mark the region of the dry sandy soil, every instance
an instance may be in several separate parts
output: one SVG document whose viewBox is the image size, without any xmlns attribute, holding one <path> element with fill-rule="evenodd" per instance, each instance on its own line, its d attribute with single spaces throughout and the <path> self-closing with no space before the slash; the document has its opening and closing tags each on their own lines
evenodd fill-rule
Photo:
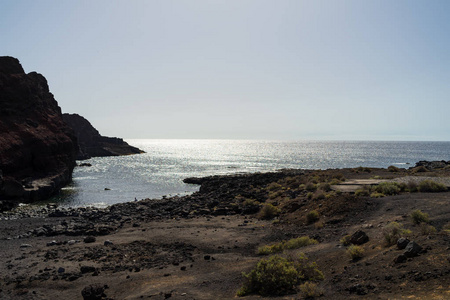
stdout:
<svg viewBox="0 0 450 300">
<path fill-rule="evenodd" d="M 380 198 L 350 196 L 316 200 L 310 200 L 300 191 L 284 202 L 266 199 L 277 202 L 282 212 L 276 220 L 260 220 L 257 214 L 234 213 L 225 209 L 223 214 L 213 213 L 218 210 L 205 203 L 205 208 L 189 206 L 181 215 L 160 213 L 161 207 L 151 209 L 150 200 L 136 202 L 118 210 L 122 217 L 119 221 L 109 221 L 109 232 L 57 230 L 80 221 L 83 215 L 66 213 L 52 215 L 54 208 L 47 208 L 29 217 L 24 213 L 4 214 L 0 223 L 0 299 L 81 299 L 84 287 L 97 284 L 105 289 L 101 299 L 234 299 L 243 281 L 242 272 L 249 272 L 262 257 L 256 254 L 257 247 L 296 237 L 307 236 L 317 239 L 320 243 L 297 250 L 290 250 L 290 255 L 301 251 L 318 264 L 326 279 L 318 283 L 323 292 L 322 299 L 450 299 L 450 234 L 443 229 L 450 221 L 450 192 L 436 193 L 408 193 Z M 390 221 L 398 221 L 413 232 L 408 236 L 423 248 L 421 254 L 402 263 L 394 263 L 394 259 L 405 251 L 384 244 L 383 229 Z M 448 180 L 447 172 L 420 174 L 401 172 L 394 174 L 378 168 L 365 172 L 352 170 L 312 171 L 288 177 L 308 177 L 339 172 L 347 181 L 374 178 L 390 179 L 422 175 Z M 364 245 L 365 257 L 355 262 L 346 255 L 346 247 L 339 242 L 342 237 L 362 229 L 370 238 Z M 409 215 L 416 208 L 428 213 L 437 233 L 425 234 L 410 220 Z M 191 203 L 213 197 L 215 202 L 229 199 L 221 194 L 213 196 L 210 189 L 206 187 L 191 198 L 175 199 L 174 203 L 185 201 Z M 248 186 L 240 182 L 237 188 L 245 194 L 254 194 L 257 199 L 271 182 L 265 181 L 259 185 L 253 181 Z M 292 294 L 276 297 L 247 296 L 241 299 L 304 299 L 303 295 L 296 290 Z M 112 209 L 105 212 L 89 213 L 89 224 L 96 224 L 112 214 Z M 306 225 L 305 213 L 316 208 L 320 213 L 319 223 Z M 92 232 L 97 233 L 94 242 L 84 241 Z M 241 194 L 231 188 L 233 199 Z M 286 181 L 281 177 L 274 180 L 283 185 Z M 54 228 L 51 234 L 47 231 L 43 233 L 42 228 Z M 178 210 L 172 207 L 163 212 Z"/>
</svg>

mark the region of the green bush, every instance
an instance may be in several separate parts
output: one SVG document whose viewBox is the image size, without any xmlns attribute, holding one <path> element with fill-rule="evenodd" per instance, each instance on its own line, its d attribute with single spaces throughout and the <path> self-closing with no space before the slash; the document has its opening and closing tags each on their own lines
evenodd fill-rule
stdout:
<svg viewBox="0 0 450 300">
<path fill-rule="evenodd" d="M 278 208 L 273 205 L 269 203 L 267 203 L 263 205 L 259 213 L 259 218 L 262 219 L 272 219 L 277 216 L 279 215 L 280 211 Z"/>
<path fill-rule="evenodd" d="M 429 223 L 430 222 L 428 214 L 423 212 L 420 210 L 414 210 L 410 215 L 411 218 L 414 224 L 427 223 Z"/>
<path fill-rule="evenodd" d="M 362 247 L 355 245 L 350 245 L 347 250 L 347 254 L 351 257 L 352 260 L 356 260 L 362 258 L 364 255 L 364 250 Z"/>
<path fill-rule="evenodd" d="M 273 255 L 266 259 L 262 259 L 257 263 L 256 267 L 247 274 L 243 273 L 244 280 L 244 284 L 237 293 L 238 296 L 243 296 L 254 293 L 264 296 L 277 295 L 284 295 L 294 292 L 295 287 L 304 282 L 309 281 L 318 281 L 324 279 L 323 273 L 318 269 L 316 262 L 309 263 L 307 258 L 304 254 L 300 254 L 297 258 L 292 258 L 288 259 L 277 255 Z"/>
<path fill-rule="evenodd" d="M 326 194 L 322 191 L 321 190 L 317 190 L 313 195 L 312 199 L 315 200 L 322 200 L 326 198 Z"/>
<path fill-rule="evenodd" d="M 319 213 L 315 210 L 311 210 L 313 211 L 308 212 L 306 216 L 307 224 L 311 224 L 319 220 Z"/>
<path fill-rule="evenodd" d="M 386 196 L 382 193 L 376 192 L 374 192 L 370 194 L 370 197 L 373 198 L 381 198 Z"/>
<path fill-rule="evenodd" d="M 351 236 L 352 235 L 348 235 L 344 236 L 344 237 L 340 239 L 340 242 L 345 246 L 347 246 L 351 244 L 350 242 Z"/>
<path fill-rule="evenodd" d="M 359 197 L 363 197 L 368 196 L 370 195 L 370 191 L 366 188 L 360 188 L 355 191 L 355 196 Z"/>
<path fill-rule="evenodd" d="M 290 261 L 285 258 L 276 255 L 270 257 L 267 259 L 261 259 L 257 264 L 256 268 L 252 270 L 247 274 L 243 274 L 245 280 L 244 284 L 238 292 L 237 296 L 244 296 L 252 293 L 256 293 L 264 296 L 271 295 L 282 295 L 287 294 L 293 291 L 295 286 L 300 283 L 304 276 L 295 266 L 294 262 Z"/>
<path fill-rule="evenodd" d="M 404 229 L 402 224 L 396 222 L 392 222 L 385 226 L 383 230 L 383 234 L 385 241 L 388 246 L 396 244 L 398 239 L 401 237 L 406 236 L 411 234 L 411 230 Z"/>
<path fill-rule="evenodd" d="M 307 236 L 302 236 L 304 237 L 295 238 L 290 240 L 285 243 L 285 249 L 297 249 L 308 246 L 309 245 L 318 244 L 318 241 L 314 239 L 312 239 Z"/>
<path fill-rule="evenodd" d="M 381 183 L 374 187 L 372 191 L 377 192 L 386 195 L 395 195 L 400 193 L 401 189 L 399 183 L 395 182 L 381 182 Z"/>
<path fill-rule="evenodd" d="M 421 192 L 443 192 L 447 191 L 447 187 L 443 184 L 430 180 L 425 180 L 421 182 L 420 182 L 418 186 L 418 191 Z"/>
<path fill-rule="evenodd" d="M 314 298 L 322 296 L 324 292 L 323 291 L 322 289 L 318 287 L 316 283 L 310 282 L 306 282 L 302 284 L 301 284 L 299 288 L 302 295 L 305 299 L 314 299 Z"/>
<path fill-rule="evenodd" d="M 392 165 L 388 167 L 388 171 L 391 172 L 398 172 L 401 170 L 397 167 Z"/>
<path fill-rule="evenodd" d="M 303 237 L 296 238 L 288 240 L 287 242 L 283 241 L 282 242 L 271 245 L 266 245 L 262 246 L 257 249 L 257 254 L 260 255 L 266 255 L 278 253 L 283 251 L 287 249 L 297 249 L 308 246 L 309 245 L 318 244 L 318 240 L 312 239 L 307 236 L 303 236 Z"/>
<path fill-rule="evenodd" d="M 412 193 L 414 193 L 418 191 L 418 185 L 417 183 L 413 181 L 409 181 L 406 185 L 407 192 L 408 191 Z"/>
<path fill-rule="evenodd" d="M 425 235 L 429 235 L 434 234 L 437 232 L 436 228 L 434 226 L 423 223 L 421 224 L 420 225 L 420 230 L 421 234 Z"/>
<path fill-rule="evenodd" d="M 329 183 L 324 182 L 319 184 L 318 185 L 318 189 L 319 189 L 325 192 L 331 191 L 331 187 Z"/>
<path fill-rule="evenodd" d="M 309 182 L 305 185 L 305 189 L 308 191 L 313 192 L 317 190 L 317 188 L 316 184 L 312 183 L 313 182 Z"/>
</svg>

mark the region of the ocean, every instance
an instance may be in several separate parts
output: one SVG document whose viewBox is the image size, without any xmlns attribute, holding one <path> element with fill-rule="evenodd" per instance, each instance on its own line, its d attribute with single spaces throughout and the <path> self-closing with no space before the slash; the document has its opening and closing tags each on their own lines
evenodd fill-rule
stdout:
<svg viewBox="0 0 450 300">
<path fill-rule="evenodd" d="M 270 141 L 248 140 L 153 140 L 137 139 L 135 140 L 126 140 L 129 144 L 144 150 L 145 154 L 115 157 L 93 158 L 83 162 L 90 163 L 93 167 L 76 167 L 73 174 L 73 183 L 63 189 L 60 194 L 50 200 L 64 206 L 97 206 L 102 207 L 116 203 L 132 201 L 136 199 L 152 198 L 159 199 L 165 196 L 185 195 L 197 191 L 199 186 L 185 184 L 181 181 L 185 178 L 238 173 L 273 171 L 286 168 L 305 169 L 323 169 L 357 167 L 386 167 L 393 165 L 403 168 L 413 167 L 419 160 L 450 160 L 450 142 L 411 142 L 349 141 Z"/>
</svg>

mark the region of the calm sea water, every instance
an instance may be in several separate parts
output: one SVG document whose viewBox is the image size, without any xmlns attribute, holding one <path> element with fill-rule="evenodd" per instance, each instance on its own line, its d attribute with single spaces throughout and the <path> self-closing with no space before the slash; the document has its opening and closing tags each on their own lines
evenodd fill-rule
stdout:
<svg viewBox="0 0 450 300">
<path fill-rule="evenodd" d="M 321 169 L 365 166 L 370 167 L 387 167 L 391 165 L 408 168 L 420 160 L 450 160 L 450 142 L 372 142 L 350 141 L 308 141 L 294 142 L 290 141 L 198 140 L 127 140 L 128 143 L 145 151 L 146 154 L 116 157 L 94 158 L 84 162 L 92 163 L 92 167 L 76 167 L 73 176 L 73 184 L 63 189 L 62 193 L 51 201 L 57 201 L 66 206 L 84 206 L 88 205 L 101 206 L 147 198 L 160 198 L 165 195 L 169 196 L 182 195 L 196 191 L 199 187 L 185 184 L 181 181 L 187 177 L 197 177 L 220 174 L 273 171 L 284 168 Z"/>
</svg>

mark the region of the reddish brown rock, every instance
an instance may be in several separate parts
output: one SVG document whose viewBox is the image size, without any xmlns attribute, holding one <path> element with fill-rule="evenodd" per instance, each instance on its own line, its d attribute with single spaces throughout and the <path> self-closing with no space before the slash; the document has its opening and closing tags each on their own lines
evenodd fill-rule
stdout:
<svg viewBox="0 0 450 300">
<path fill-rule="evenodd" d="M 60 188 L 71 181 L 72 171 L 75 165 L 76 145 L 76 138 L 72 131 L 63 121 L 60 107 L 50 92 L 46 79 L 40 74 L 33 72 L 26 74 L 17 59 L 10 57 L 0 57 L 0 169 L 4 178 L 0 181 L 0 200 L 13 201 L 32 201 L 46 198 L 58 192 Z"/>
</svg>

